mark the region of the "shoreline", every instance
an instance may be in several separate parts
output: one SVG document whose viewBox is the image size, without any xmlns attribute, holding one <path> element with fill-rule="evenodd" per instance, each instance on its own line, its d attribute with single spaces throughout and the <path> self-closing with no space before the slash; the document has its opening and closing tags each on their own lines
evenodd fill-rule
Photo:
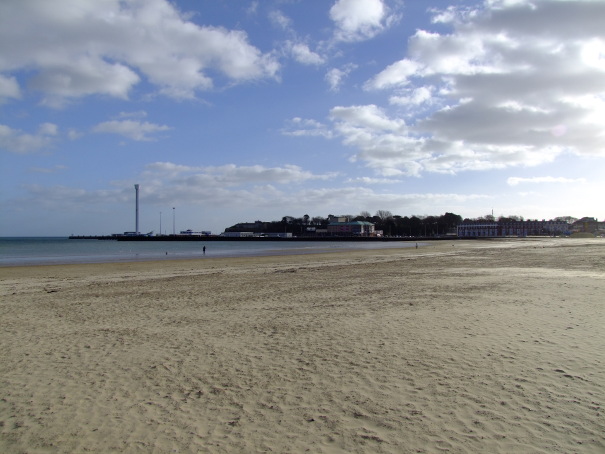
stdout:
<svg viewBox="0 0 605 454">
<path fill-rule="evenodd" d="M 317 254 L 75 265 L 0 268 L 1 351 L 0 450 L 7 452 L 244 452 L 391 453 L 424 452 L 604 452 L 605 309 L 601 298 L 605 289 L 605 242 L 599 240 L 529 239 L 505 241 L 440 243 L 418 248 L 340 251 Z"/>
<path fill-rule="evenodd" d="M 40 269 L 41 273 L 47 268 L 60 269 L 65 268 L 67 272 L 73 272 L 79 274 L 110 272 L 114 267 L 116 272 L 123 270 L 137 270 L 151 272 L 155 269 L 161 274 L 162 270 L 183 266 L 192 266 L 200 269 L 243 265 L 270 262 L 274 259 L 278 262 L 289 263 L 305 262 L 314 257 L 316 263 L 323 263 L 324 259 L 333 260 L 344 260 L 346 264 L 351 260 L 365 260 L 384 259 L 392 255 L 396 259 L 399 254 L 413 253 L 414 257 L 422 257 L 436 253 L 460 253 L 477 248 L 523 247 L 534 239 L 504 239 L 466 240 L 460 239 L 453 243 L 435 242 L 430 241 L 419 243 L 419 247 L 408 246 L 399 248 L 337 249 L 297 249 L 253 251 L 249 254 L 243 255 L 229 255 L 213 256 L 211 252 L 204 256 L 200 255 L 180 257 L 173 255 L 159 258 L 148 258 L 99 261 L 91 262 L 18 264 L 0 265 L 0 280 L 4 272 L 8 275 L 21 275 L 24 269 Z"/>
<path fill-rule="evenodd" d="M 238 243 L 248 246 L 252 243 L 256 246 L 263 245 L 259 248 L 253 247 L 244 247 L 238 249 L 224 248 L 212 248 L 212 252 L 206 255 L 204 249 L 182 249 L 183 242 L 175 241 L 167 242 L 166 245 L 178 245 L 178 249 L 166 249 L 166 256 L 163 248 L 123 250 L 112 247 L 107 250 L 69 249 L 78 242 L 59 237 L 58 241 L 67 241 L 67 251 L 54 249 L 50 251 L 39 252 L 40 256 L 19 255 L 18 250 L 13 250 L 7 257 L 0 260 L 0 268 L 18 266 L 32 266 L 107 263 L 123 263 L 153 261 L 209 259 L 222 258 L 253 257 L 271 255 L 293 255 L 352 250 L 378 250 L 390 248 L 400 248 L 413 247 L 414 242 L 395 242 L 391 241 L 381 242 L 349 241 L 272 241 L 243 240 Z M 231 245 L 238 242 L 225 241 Z M 423 241 L 415 244 L 424 245 Z M 133 242 L 138 246 L 140 242 Z"/>
<path fill-rule="evenodd" d="M 221 251 L 219 255 L 214 255 L 210 250 L 207 255 L 199 251 L 184 251 L 158 256 L 158 251 L 153 252 L 151 256 L 144 256 L 150 251 L 145 251 L 140 255 L 132 253 L 128 255 L 107 255 L 52 257 L 34 258 L 23 257 L 7 263 L 0 263 L 0 270 L 8 268 L 19 268 L 35 266 L 78 266 L 91 265 L 140 263 L 153 262 L 161 263 L 174 261 L 232 259 L 248 257 L 252 258 L 267 256 L 307 255 L 331 253 L 347 253 L 357 251 L 382 251 L 391 249 L 396 250 L 414 248 L 414 242 L 420 248 L 433 247 L 447 243 L 462 245 L 466 248 L 475 244 L 480 247 L 490 244 L 504 244 L 508 245 L 530 241 L 561 240 L 565 241 L 569 239 L 537 237 L 533 238 L 496 238 L 474 239 L 456 239 L 449 241 L 443 239 L 422 241 L 398 241 L 378 242 L 374 243 L 376 247 L 360 248 L 353 247 L 344 249 L 321 248 L 322 241 L 314 242 L 319 245 L 313 248 L 303 249 L 270 249 L 235 251 Z M 368 244 L 364 242 L 353 241 L 352 244 Z M 392 245 L 402 243 L 401 249 Z"/>
</svg>

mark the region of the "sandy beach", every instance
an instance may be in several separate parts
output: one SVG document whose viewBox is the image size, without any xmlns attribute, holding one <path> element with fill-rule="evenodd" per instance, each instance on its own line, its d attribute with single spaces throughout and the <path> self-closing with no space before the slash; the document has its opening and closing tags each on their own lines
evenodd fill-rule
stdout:
<svg viewBox="0 0 605 454">
<path fill-rule="evenodd" d="M 605 453 L 605 239 L 553 239 L 443 241 L 416 248 L 284 256 L 131 263 L 0 268 L 0 453 L 261 453 Z"/>
</svg>

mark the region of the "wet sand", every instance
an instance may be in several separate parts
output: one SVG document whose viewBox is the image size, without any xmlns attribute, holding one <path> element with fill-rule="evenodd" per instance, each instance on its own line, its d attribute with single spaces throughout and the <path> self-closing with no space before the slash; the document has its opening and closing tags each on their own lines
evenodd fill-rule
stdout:
<svg viewBox="0 0 605 454">
<path fill-rule="evenodd" d="M 0 452 L 22 453 L 120 452 L 135 453 L 241 452 L 384 453 L 450 452 L 605 453 L 605 239 L 527 239 L 511 240 L 440 242 L 421 248 L 282 256 L 106 264 L 0 268 Z"/>
</svg>

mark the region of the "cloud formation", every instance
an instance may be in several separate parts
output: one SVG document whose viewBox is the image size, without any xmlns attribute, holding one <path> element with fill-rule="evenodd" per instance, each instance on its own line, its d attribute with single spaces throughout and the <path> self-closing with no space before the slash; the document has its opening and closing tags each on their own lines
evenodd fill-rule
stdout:
<svg viewBox="0 0 605 454">
<path fill-rule="evenodd" d="M 152 83 L 160 93 L 177 98 L 193 98 L 196 92 L 213 88 L 218 80 L 233 83 L 276 76 L 279 63 L 269 54 L 264 54 L 249 43 L 246 32 L 196 24 L 167 0 L 107 0 L 100 2 L 74 2 L 67 0 L 49 2 L 12 1 L 0 2 L 0 66 L 0 95 L 16 97 L 23 85 L 42 93 L 44 104 L 60 107 L 66 100 L 96 94 L 126 99 L 134 87 L 144 79 Z M 5 73 L 15 73 L 26 69 L 15 77 Z"/>
<path fill-rule="evenodd" d="M 294 165 L 276 167 L 227 165 L 223 166 L 191 166 L 168 162 L 156 162 L 148 165 L 135 181 L 140 184 L 142 203 L 148 211 L 150 206 L 187 206 L 190 210 L 199 205 L 219 211 L 226 206 L 237 207 L 240 213 L 250 212 L 252 216 L 261 216 L 264 212 L 299 215 L 303 212 L 315 213 L 325 216 L 336 209 L 338 214 L 355 214 L 364 209 L 374 210 L 376 206 L 388 209 L 403 208 L 422 213 L 427 204 L 445 209 L 470 201 L 485 199 L 486 195 L 447 193 L 403 193 L 399 191 L 383 192 L 355 184 L 333 187 L 329 183 L 337 176 L 333 174 L 316 174 Z M 90 190 L 62 185 L 48 187 L 35 184 L 26 185 L 26 194 L 18 202 L 47 209 L 69 208 L 84 209 L 92 205 L 112 204 L 117 201 L 127 205 L 132 202 L 132 181 L 114 181 L 112 189 Z M 310 187 L 308 183 L 313 181 L 326 182 L 323 187 Z M 245 219 L 240 216 L 237 221 Z"/>
<path fill-rule="evenodd" d="M 357 68 L 357 64 L 350 63 L 340 68 L 332 68 L 325 74 L 325 79 L 328 84 L 330 90 L 335 92 L 339 90 L 342 83 L 348 77 L 351 72 Z"/>
<path fill-rule="evenodd" d="M 157 212 L 175 206 L 217 229 L 225 227 L 232 218 L 270 219 L 287 214 L 340 214 L 385 209 L 400 214 L 455 211 L 467 216 L 481 215 L 493 208 L 531 217 L 591 213 L 603 188 L 599 164 L 605 156 L 605 32 L 602 25 L 605 9 L 604 0 L 361 0 L 234 2 L 171 0 L 0 0 L 0 150 L 7 165 L 1 179 L 5 188 L 0 204 L 13 210 L 0 223 L 2 231 L 21 234 L 23 225 L 44 234 L 47 222 L 54 215 L 57 235 L 73 224 L 107 232 L 123 222 L 133 199 L 132 184 L 141 183 L 141 198 Z M 83 210 L 97 211 L 97 217 L 82 217 Z M 44 214 L 45 225 L 30 221 Z"/>
<path fill-rule="evenodd" d="M 93 127 L 92 131 L 96 133 L 109 133 L 121 135 L 136 141 L 152 141 L 156 139 L 151 135 L 163 131 L 171 130 L 170 126 L 154 124 L 149 122 L 143 122 L 136 120 L 112 120 L 110 121 L 103 122 Z"/>
<path fill-rule="evenodd" d="M 605 3 L 587 0 L 567 1 L 492 1 L 474 10 L 450 8 L 434 12 L 433 21 L 451 25 L 454 31 L 448 35 L 419 29 L 408 42 L 408 56 L 389 65 L 365 83 L 367 91 L 391 91 L 391 110 L 383 109 L 379 123 L 360 122 L 360 118 L 377 106 L 350 106 L 347 117 L 342 116 L 342 108 L 333 108 L 334 127 L 345 143 L 357 149 L 353 159 L 362 161 L 382 175 L 418 175 L 424 172 L 455 173 L 463 171 L 536 165 L 551 162 L 563 153 L 605 156 L 605 135 L 601 124 L 605 114 L 605 33 L 600 19 L 605 16 Z"/>
<path fill-rule="evenodd" d="M 507 178 L 507 184 L 511 186 L 516 186 L 523 183 L 538 184 L 550 183 L 567 184 L 581 184 L 587 181 L 583 178 L 578 178 L 574 179 L 572 178 L 558 177 L 547 176 L 543 177 L 534 177 L 530 178 L 512 177 Z"/>
<path fill-rule="evenodd" d="M 389 10 L 382 0 L 337 0 L 330 10 L 330 17 L 336 25 L 335 38 L 340 41 L 359 41 L 372 38 L 394 23 L 399 17 L 390 13 Z"/>
<path fill-rule="evenodd" d="M 304 119 L 299 117 L 295 117 L 287 122 L 287 127 L 281 132 L 285 135 L 304 137 L 302 136 L 317 137 L 332 138 L 334 133 L 325 125 L 315 120 L 309 119 Z"/>
<path fill-rule="evenodd" d="M 28 154 L 51 146 L 55 141 L 58 134 L 58 126 L 52 123 L 44 123 L 40 125 L 35 133 L 28 133 L 0 124 L 0 150 L 5 150 L 9 152 L 20 154 Z"/>
<path fill-rule="evenodd" d="M 21 91 L 18 83 L 15 77 L 9 76 L 4 76 L 0 73 L 0 103 L 3 99 L 12 98 L 21 98 Z"/>
<path fill-rule="evenodd" d="M 289 41 L 286 43 L 286 47 L 294 59 L 298 62 L 305 65 L 322 65 L 325 61 L 324 57 L 314 52 L 309 48 L 307 44 L 300 42 L 293 42 Z"/>
<path fill-rule="evenodd" d="M 241 186 L 261 184 L 294 184 L 312 180 L 324 180 L 332 177 L 332 174 L 314 174 L 295 165 L 285 165 L 281 167 L 267 167 L 259 165 L 249 166 L 239 166 L 232 164 L 220 166 L 189 166 L 179 165 L 169 162 L 156 162 L 146 166 L 146 177 L 160 178 L 167 181 L 176 181 L 185 182 L 205 188 L 209 185 L 226 186 Z"/>
</svg>

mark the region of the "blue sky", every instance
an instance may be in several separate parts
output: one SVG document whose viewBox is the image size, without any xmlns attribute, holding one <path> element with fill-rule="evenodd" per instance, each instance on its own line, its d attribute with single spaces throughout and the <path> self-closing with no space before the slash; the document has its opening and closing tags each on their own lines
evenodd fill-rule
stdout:
<svg viewBox="0 0 605 454">
<path fill-rule="evenodd" d="M 172 233 L 173 213 L 176 229 L 210 230 L 218 234 L 233 223 L 294 217 L 340 215 L 387 210 L 398 215 L 440 215 L 447 211 L 473 218 L 490 213 L 542 219 L 564 216 L 605 218 L 605 169 L 605 1 L 595 0 L 273 0 L 253 1 L 189 0 L 4 0 L 0 6 L 0 236 L 31 235 L 103 234 L 134 230 L 134 183 L 140 184 L 140 230 Z"/>
</svg>

